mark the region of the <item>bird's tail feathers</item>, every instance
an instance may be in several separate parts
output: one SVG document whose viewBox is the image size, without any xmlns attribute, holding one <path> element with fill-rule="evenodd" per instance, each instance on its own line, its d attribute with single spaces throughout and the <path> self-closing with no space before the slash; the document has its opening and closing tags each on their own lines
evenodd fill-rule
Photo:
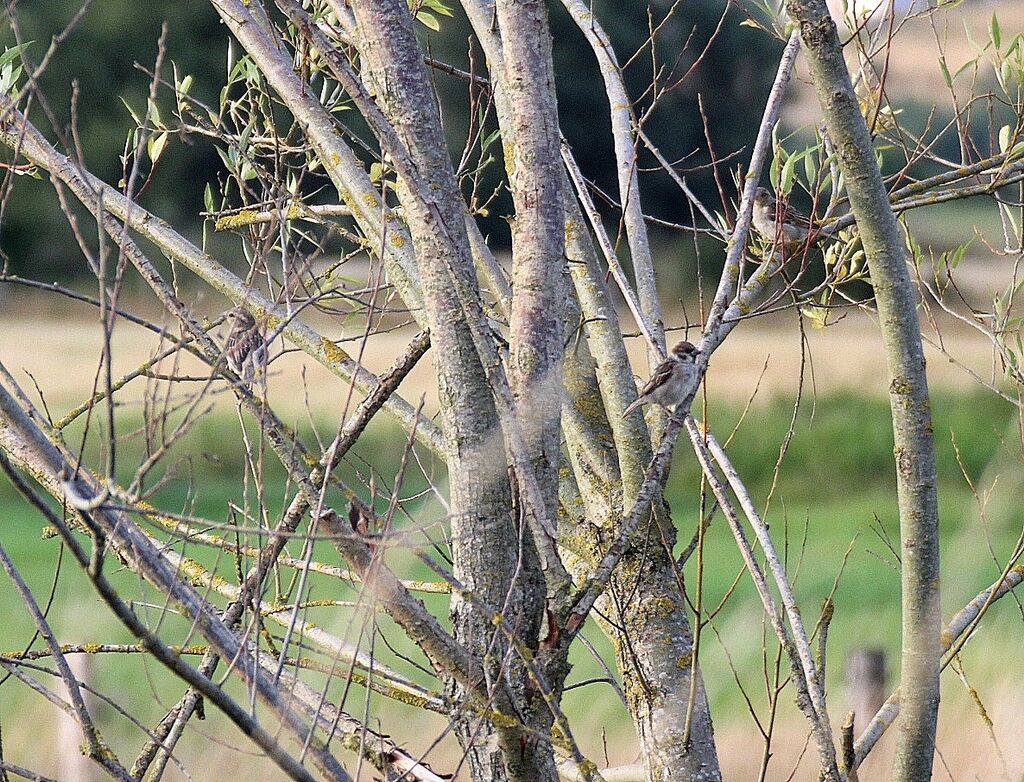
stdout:
<svg viewBox="0 0 1024 782">
<path fill-rule="evenodd" d="M 639 397 L 625 409 L 622 415 L 623 419 L 627 417 L 629 414 L 642 405 L 647 401 L 643 396 Z"/>
</svg>

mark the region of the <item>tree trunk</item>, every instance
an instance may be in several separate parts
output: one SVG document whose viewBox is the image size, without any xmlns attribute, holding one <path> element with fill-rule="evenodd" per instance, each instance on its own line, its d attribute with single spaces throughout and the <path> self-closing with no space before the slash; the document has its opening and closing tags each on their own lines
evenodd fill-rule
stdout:
<svg viewBox="0 0 1024 782">
<path fill-rule="evenodd" d="M 513 516 L 513 492 L 509 481 L 502 435 L 491 389 L 453 280 L 455 274 L 475 290 L 475 276 L 465 223 L 465 210 L 443 137 L 439 112 L 405 0 L 377 0 L 353 3 L 364 71 L 374 74 L 378 102 L 426 184 L 425 191 L 413 192 L 418 185 L 405 181 L 399 190 L 417 256 L 431 334 L 447 450 L 454 575 L 486 604 L 502 612 L 527 647 L 535 650 L 544 610 L 545 583 L 524 520 Z M 550 732 L 551 716 L 542 699 L 534 699 L 523 667 L 489 615 L 455 594 L 451 611 L 457 638 L 479 656 L 489 674 L 488 688 L 503 690 L 528 728 L 527 734 L 516 727 L 497 727 L 456 709 L 456 731 L 468 756 L 474 780 L 555 781 L 556 771 L 550 743 L 525 748 Z M 456 703 L 466 700 L 459 687 L 452 682 L 448 688 Z"/>
<path fill-rule="evenodd" d="M 827 128 L 834 143 L 865 252 L 875 295 L 888 368 L 901 533 L 902 628 L 901 709 L 893 780 L 907 782 L 931 779 L 939 695 L 941 613 L 939 587 L 940 576 L 936 471 L 930 404 L 915 292 L 907 267 L 905 247 L 878 167 L 871 138 L 846 67 L 836 27 L 823 0 L 787 0 L 787 11 L 798 23 Z"/>
</svg>

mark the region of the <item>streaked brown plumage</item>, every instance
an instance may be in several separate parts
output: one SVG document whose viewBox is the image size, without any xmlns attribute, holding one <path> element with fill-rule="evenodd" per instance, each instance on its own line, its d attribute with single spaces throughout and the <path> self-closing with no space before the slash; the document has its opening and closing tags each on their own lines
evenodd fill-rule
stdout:
<svg viewBox="0 0 1024 782">
<path fill-rule="evenodd" d="M 654 369 L 650 378 L 638 393 L 638 398 L 623 412 L 623 418 L 642 404 L 654 403 L 667 408 L 673 408 L 681 402 L 694 391 L 699 380 L 696 367 L 696 358 L 699 352 L 695 346 L 684 339 L 674 346 L 665 360 Z"/>
<path fill-rule="evenodd" d="M 752 222 L 755 229 L 766 238 L 773 242 L 780 241 L 788 246 L 805 243 L 811 230 L 811 226 L 808 218 L 793 208 L 786 202 L 781 202 L 766 188 L 758 187 L 755 194 Z"/>
<path fill-rule="evenodd" d="M 252 315 L 242 307 L 237 307 L 225 313 L 225 318 L 232 325 L 225 343 L 225 356 L 229 367 L 247 386 L 260 377 L 265 369 L 267 361 L 267 349 L 262 330 Z"/>
</svg>

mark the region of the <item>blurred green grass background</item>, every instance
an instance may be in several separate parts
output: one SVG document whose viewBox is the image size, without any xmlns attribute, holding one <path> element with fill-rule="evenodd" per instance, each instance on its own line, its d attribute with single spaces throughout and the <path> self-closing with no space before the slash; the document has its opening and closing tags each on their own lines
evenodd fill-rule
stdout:
<svg viewBox="0 0 1024 782">
<path fill-rule="evenodd" d="M 792 401 L 758 403 L 747 414 L 727 449 L 761 509 L 771 494 L 767 517 L 778 545 L 785 547 L 802 609 L 810 625 L 843 568 L 834 596 L 836 609 L 829 636 L 829 678 L 834 704 L 842 700 L 843 660 L 857 646 L 879 646 L 889 651 L 894 677 L 898 676 L 899 620 L 899 567 L 884 538 L 899 550 L 888 405 L 885 399 L 838 393 L 804 401 L 794 419 Z M 943 616 L 948 617 L 995 578 L 1020 535 L 1020 448 L 1013 406 L 989 394 L 958 396 L 940 393 L 934 398 L 944 567 Z M 747 706 L 736 682 L 742 682 L 756 708 L 764 708 L 762 611 L 720 514 L 707 530 L 703 569 L 704 607 L 716 606 L 740 575 L 735 591 L 704 637 L 701 664 L 718 726 L 743 723 Z M 131 642 L 66 556 L 55 579 L 59 542 L 41 536 L 41 519 L 0 482 L 0 507 L 5 526 L 3 543 L 42 603 L 54 586 L 51 620 L 64 643 Z M 191 454 L 191 479 L 171 479 L 154 500 L 160 508 L 226 522 L 228 502 L 239 502 L 244 453 L 235 415 L 228 411 L 211 414 L 176 449 L 179 455 Z M 112 693 L 143 721 L 152 725 L 179 696 L 183 688 L 143 655 L 115 656 L 95 662 L 95 686 Z M 601 745 L 600 730 L 627 747 L 631 730 L 623 708 L 607 684 L 594 684 L 569 691 L 564 704 L 592 752 Z M 385 422 L 376 423 L 348 456 L 339 473 L 349 485 L 389 486 L 398 466 L 404 434 Z M 699 510 L 700 474 L 685 441 L 677 448 L 668 493 L 682 548 L 694 533 Z M 54 710 L 25 688 L 10 681 L 0 688 L 0 724 L 9 743 L 22 731 L 47 730 Z M 200 642 L 181 619 L 162 615 L 163 600 L 109 556 L 106 568 L 149 621 L 162 621 L 172 643 Z M 999 656 L 991 648 L 1005 648 L 1020 631 L 1018 609 L 1009 599 L 996 607 L 985 625 L 984 654 L 974 656 L 997 677 Z M 15 651 L 30 642 L 34 628 L 8 580 L 0 587 L 1 649 Z M 313 608 L 305 618 L 356 644 L 368 644 L 365 613 L 342 608 Z M 431 679 L 410 669 L 398 655 L 423 660 L 382 613 L 378 627 L 390 645 L 375 644 L 381 659 L 429 685 Z M 286 482 L 271 453 L 266 455 L 266 502 L 272 519 L 286 500 Z M 233 581 L 235 566 L 232 556 L 193 544 L 175 546 Z M 307 599 L 352 600 L 356 591 L 337 579 L 313 575 Z M 101 726 L 108 739 L 136 747 L 142 736 L 108 708 L 102 710 Z M 423 719 L 407 707 L 375 697 L 371 709 L 385 727 Z M 712 429 L 724 440 L 742 415 L 739 405 L 717 405 L 707 416 Z M 602 676 L 601 669 L 583 649 L 577 650 L 569 683 Z M 405 577 L 435 580 L 427 569 L 399 551 L 393 559 Z M 418 523 L 438 518 L 437 508 L 421 497 L 404 505 Z M 410 469 L 400 496 L 415 497 L 427 486 L 421 473 Z M 327 544 L 318 543 L 313 558 L 333 564 L 342 564 Z M 586 634 L 610 661 L 610 647 L 593 625 Z M 446 597 L 425 596 L 427 604 L 446 620 Z M 347 706 L 357 714 L 364 708 L 362 692 L 352 692 Z M 696 556 L 686 566 L 688 590 L 694 596 Z M 775 466 L 792 422 L 792 435 L 776 477 Z M 122 463 L 130 464 L 137 446 L 123 444 Z M 330 425 L 321 424 L 321 437 L 329 436 Z M 340 697 L 340 682 L 333 683 L 331 693 Z M 209 730 L 224 721 L 214 714 Z M 213 731 L 231 736 L 230 726 Z M 783 695 L 785 714 L 792 696 Z M 410 523 L 398 515 L 398 529 Z"/>
</svg>

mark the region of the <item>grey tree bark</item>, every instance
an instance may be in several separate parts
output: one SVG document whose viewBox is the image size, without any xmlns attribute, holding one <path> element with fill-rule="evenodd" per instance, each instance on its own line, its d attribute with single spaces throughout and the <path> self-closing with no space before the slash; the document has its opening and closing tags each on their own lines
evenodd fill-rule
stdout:
<svg viewBox="0 0 1024 782">
<path fill-rule="evenodd" d="M 901 594 L 902 598 L 901 711 L 893 779 L 902 782 L 930 779 L 933 760 L 938 707 L 941 654 L 940 574 L 936 467 L 930 404 L 915 290 L 908 271 L 906 251 L 877 162 L 871 137 L 857 99 L 834 24 L 824 0 L 787 0 L 787 11 L 797 22 L 828 131 L 834 144 L 866 255 L 875 294 L 888 370 L 901 533 Z"/>
<path fill-rule="evenodd" d="M 649 778 L 659 782 L 721 779 L 713 726 L 702 682 L 697 684 L 689 744 L 682 739 L 691 696 L 692 637 L 681 575 L 670 554 L 675 532 L 655 524 L 653 519 L 632 534 L 623 564 L 610 581 L 608 595 L 598 603 L 611 621 L 602 628 L 613 642 L 626 689 L 628 708 L 641 741 Z M 589 517 L 614 537 L 624 509 L 630 507 L 643 481 L 645 469 L 652 455 L 650 436 L 640 414 L 623 419 L 622 412 L 636 395 L 615 308 L 577 200 L 565 198 L 565 235 L 569 266 L 588 338 L 594 346 L 595 368 L 605 410 L 589 410 L 586 418 L 592 433 L 611 428 L 619 470 L 604 472 L 609 482 L 593 484 L 583 498 L 613 498 Z M 467 0 L 462 3 L 487 56 L 499 124 L 506 139 L 516 139 L 516 122 L 509 82 L 508 45 L 505 30 L 492 27 L 496 4 L 481 0 Z M 575 555 L 567 560 L 575 576 L 584 578 L 601 559 L 602 548 L 584 526 L 570 531 L 568 543 Z M 572 192 L 563 171 L 562 191 Z M 529 85 L 534 91 L 547 87 L 545 82 Z M 660 306 L 651 306 L 660 322 Z M 570 391 L 579 384 L 566 383 Z"/>
<path fill-rule="evenodd" d="M 432 340 L 445 436 L 450 498 L 454 576 L 490 605 L 505 613 L 527 648 L 536 649 L 544 610 L 545 581 L 525 521 L 512 517 L 513 491 L 506 466 L 500 426 L 490 386 L 453 281 L 454 274 L 475 288 L 475 276 L 465 221 L 465 210 L 443 137 L 440 117 L 407 6 L 403 0 L 353 3 L 364 67 L 380 87 L 376 97 L 428 188 L 406 181 L 399 190 L 416 253 Z M 528 752 L 522 749 L 550 732 L 551 714 L 528 690 L 528 675 L 488 616 L 455 594 L 450 608 L 457 637 L 485 662 L 489 687 L 504 690 L 531 733 L 524 734 L 517 728 L 498 727 L 465 714 L 456 714 L 456 730 L 469 757 L 474 779 L 553 780 L 557 777 L 550 743 L 544 742 Z M 558 488 L 548 474 L 557 467 L 557 440 L 554 453 L 545 453 L 551 463 L 537 474 L 545 478 L 551 505 Z M 454 684 L 449 688 L 457 703 L 466 697 Z M 558 400 L 555 396 L 554 425 L 558 419 Z M 530 342 L 522 341 L 522 351 L 529 351 Z M 544 372 L 552 370 L 549 364 L 536 367 Z M 423 203 L 429 197 L 436 212 Z"/>
</svg>

